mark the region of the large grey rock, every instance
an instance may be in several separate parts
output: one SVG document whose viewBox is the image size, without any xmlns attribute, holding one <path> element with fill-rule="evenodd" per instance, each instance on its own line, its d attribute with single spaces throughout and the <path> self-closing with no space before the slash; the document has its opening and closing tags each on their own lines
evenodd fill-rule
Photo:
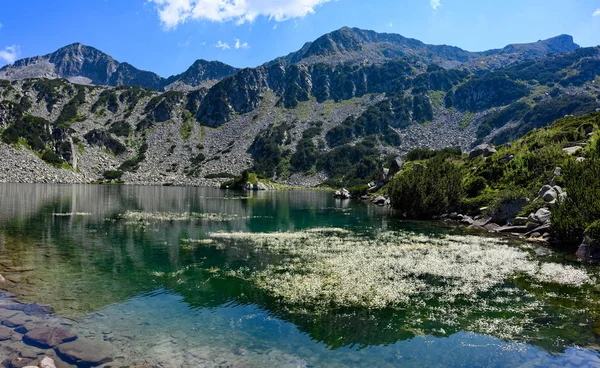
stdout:
<svg viewBox="0 0 600 368">
<path fill-rule="evenodd" d="M 33 318 L 28 316 L 21 313 L 19 313 L 9 318 L 4 319 L 1 324 L 8 327 L 13 328 L 17 328 L 33 320 Z"/>
<path fill-rule="evenodd" d="M 600 260 L 600 239 L 595 238 L 590 232 L 586 232 L 584 239 L 582 243 L 579 247 L 576 253 L 577 257 L 581 260 L 586 261 L 596 261 Z"/>
<path fill-rule="evenodd" d="M 470 153 L 469 156 L 471 158 L 480 157 L 480 156 L 484 157 L 488 157 L 492 155 L 497 152 L 495 148 L 492 144 L 486 143 L 485 143 L 475 147 Z"/>
<path fill-rule="evenodd" d="M 563 148 L 563 152 L 569 155 L 573 155 L 579 151 L 583 149 L 583 147 L 579 146 L 575 146 L 571 147 Z"/>
<path fill-rule="evenodd" d="M 23 336 L 23 341 L 30 345 L 46 348 L 51 348 L 63 343 L 77 339 L 77 335 L 71 331 L 67 329 L 59 327 L 44 327 L 31 330 L 27 334 Z"/>
<path fill-rule="evenodd" d="M 256 186 L 256 190 L 260 191 L 264 191 L 268 190 L 268 188 L 264 183 L 260 182 L 258 182 Z"/>
<path fill-rule="evenodd" d="M 501 204 L 498 208 L 492 215 L 492 221 L 499 224 L 504 224 L 508 219 L 516 217 L 529 202 L 529 200 L 525 198 L 517 198 L 515 199 L 508 200 Z"/>
<path fill-rule="evenodd" d="M 41 360 L 39 368 L 57 368 L 53 359 L 49 357 L 46 356 Z"/>
<path fill-rule="evenodd" d="M 346 189 L 344 188 L 340 190 L 335 192 L 334 194 L 334 198 L 343 199 L 350 199 L 351 197 L 350 192 Z"/>
<path fill-rule="evenodd" d="M 553 189 L 551 189 L 547 191 L 541 196 L 541 199 L 548 203 L 556 201 L 558 197 L 558 193 Z"/>
<path fill-rule="evenodd" d="M 3 341 L 10 340 L 13 334 L 13 330 L 9 328 L 4 326 L 0 326 L 0 342 Z"/>
<path fill-rule="evenodd" d="M 382 196 L 376 196 L 372 201 L 374 204 L 382 206 L 385 205 L 386 201 L 386 198 Z"/>
<path fill-rule="evenodd" d="M 91 367 L 107 363 L 113 360 L 114 352 L 112 346 L 102 341 L 94 341 L 83 339 L 79 339 L 74 341 L 65 343 L 58 346 L 55 349 L 58 355 L 66 361 L 78 366 Z"/>
<path fill-rule="evenodd" d="M 515 233 L 522 234 L 527 233 L 528 227 L 526 226 L 505 226 L 496 229 L 496 232 L 505 233 Z"/>
<path fill-rule="evenodd" d="M 401 171 L 403 167 L 405 162 L 403 158 L 399 157 L 396 157 L 392 162 L 389 169 L 389 173 L 390 177 L 392 177 L 396 174 Z"/>
<path fill-rule="evenodd" d="M 544 224 L 549 222 L 550 220 L 551 215 L 551 211 L 545 208 L 541 208 L 535 213 L 530 215 L 528 219 L 529 221 L 530 222 L 538 224 Z"/>
</svg>

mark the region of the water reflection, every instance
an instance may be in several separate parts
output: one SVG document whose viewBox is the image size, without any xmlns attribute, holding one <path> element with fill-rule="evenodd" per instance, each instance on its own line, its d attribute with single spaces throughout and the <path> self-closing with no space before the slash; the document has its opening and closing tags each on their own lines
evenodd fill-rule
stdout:
<svg viewBox="0 0 600 368">
<path fill-rule="evenodd" d="M 322 314 L 304 313 L 285 305 L 243 279 L 218 277 L 214 271 L 248 265 L 259 267 L 269 259 L 255 258 L 239 249 L 220 249 L 212 247 L 186 247 L 181 239 L 205 239 L 208 233 L 237 231 L 250 233 L 300 230 L 316 227 L 335 227 L 349 229 L 367 235 L 379 229 L 410 229 L 430 236 L 455 231 L 424 224 L 404 223 L 394 220 L 385 209 L 353 202 L 337 202 L 328 193 L 304 191 L 237 193 L 208 188 L 30 185 L 0 184 L 0 271 L 9 281 L 7 288 L 25 301 L 52 304 L 60 314 L 117 329 L 124 312 L 163 320 L 153 322 L 155 328 L 181 329 L 209 311 L 215 315 L 243 314 L 261 316 L 237 338 L 271 343 L 287 334 L 307 337 L 301 345 L 286 345 L 280 349 L 306 349 L 317 341 L 327 348 L 318 352 L 330 359 L 347 359 L 348 349 L 377 362 L 378 356 L 411 355 L 406 350 L 412 341 L 419 341 L 421 349 L 427 341 L 435 341 L 435 345 L 456 349 L 467 341 L 487 341 L 488 337 L 462 333 L 463 325 L 451 327 L 439 322 L 415 323 L 415 319 L 427 320 L 426 311 L 337 309 Z M 513 343 L 527 342 L 547 351 L 560 353 L 573 346 L 594 346 L 598 340 L 591 327 L 594 321 L 590 313 L 578 314 L 577 310 L 596 308 L 598 296 L 594 289 L 583 292 L 566 288 L 555 290 L 533 290 L 525 283 L 504 286 L 519 289 L 526 289 L 543 303 L 537 312 L 541 317 Z M 237 216 L 227 221 L 197 220 L 128 224 L 121 217 L 127 210 L 151 213 L 211 213 Z M 179 310 L 171 326 L 157 315 L 168 310 Z M 515 352 L 515 357 L 491 357 L 489 362 L 528 360 Z M 494 318 L 509 320 L 514 313 L 502 311 L 493 313 Z M 102 310 L 102 320 L 90 314 Z M 210 322 L 213 330 L 225 322 L 219 322 Z M 197 338 L 189 340 L 198 345 L 204 339 Z M 543 353 L 540 361 L 552 362 Z M 495 349 L 505 343 L 494 340 Z M 548 293 L 557 294 L 557 298 L 547 298 Z M 465 321 L 480 316 L 466 315 Z M 526 352 L 539 351 L 529 346 Z M 482 358 L 487 348 L 481 348 Z"/>
</svg>

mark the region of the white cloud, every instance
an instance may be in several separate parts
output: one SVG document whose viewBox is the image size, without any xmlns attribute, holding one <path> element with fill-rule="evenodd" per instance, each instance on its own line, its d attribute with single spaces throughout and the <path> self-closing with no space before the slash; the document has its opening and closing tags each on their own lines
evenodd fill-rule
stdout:
<svg viewBox="0 0 600 368">
<path fill-rule="evenodd" d="M 240 40 L 236 38 L 235 41 L 235 48 L 237 49 L 244 48 L 248 48 L 250 47 L 248 43 L 247 42 L 241 43 L 241 41 Z"/>
<path fill-rule="evenodd" d="M 2 29 L 4 25 L 1 23 L 0 24 L 0 29 Z"/>
<path fill-rule="evenodd" d="M 223 42 L 220 39 L 214 46 L 223 50 L 227 50 L 231 48 L 228 44 Z"/>
<path fill-rule="evenodd" d="M 160 20 L 167 29 L 171 29 L 190 20 L 206 20 L 220 22 L 234 21 L 239 24 L 253 21 L 260 16 L 264 16 L 279 22 L 295 18 L 300 18 L 313 13 L 316 7 L 333 0 L 148 0 L 156 5 Z"/>
<path fill-rule="evenodd" d="M 600 8 L 599 8 L 595 10 L 592 15 L 594 17 L 600 17 Z"/>
<path fill-rule="evenodd" d="M 442 7 L 442 5 L 441 0 L 430 0 L 430 4 L 433 9 L 436 10 Z"/>
<path fill-rule="evenodd" d="M 16 45 L 6 46 L 3 50 L 0 50 L 0 60 L 2 60 L 10 64 L 14 63 L 17 59 L 17 58 L 20 53 L 20 47 Z"/>
</svg>

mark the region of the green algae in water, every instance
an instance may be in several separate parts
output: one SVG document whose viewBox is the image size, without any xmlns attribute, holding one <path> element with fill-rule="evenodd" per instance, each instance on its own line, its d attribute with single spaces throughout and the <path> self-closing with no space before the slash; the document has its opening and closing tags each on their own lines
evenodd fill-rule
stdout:
<svg viewBox="0 0 600 368">
<path fill-rule="evenodd" d="M 213 365 L 207 356 L 258 367 L 270 363 L 277 366 L 424 366 L 473 365 L 516 366 L 528 363 L 535 366 L 600 363 L 593 347 L 599 344 L 592 328 L 598 311 L 597 268 L 574 263 L 540 247 L 499 239 L 468 235 L 432 224 L 399 222 L 384 209 L 353 202 L 335 202 L 327 192 L 275 192 L 238 196 L 212 189 L 135 187 L 0 185 L 0 272 L 10 280 L 9 289 L 23 300 L 53 305 L 59 314 L 74 318 L 83 335 L 111 331 L 110 338 L 118 341 L 124 355 L 146 356 L 156 365 Z"/>
</svg>

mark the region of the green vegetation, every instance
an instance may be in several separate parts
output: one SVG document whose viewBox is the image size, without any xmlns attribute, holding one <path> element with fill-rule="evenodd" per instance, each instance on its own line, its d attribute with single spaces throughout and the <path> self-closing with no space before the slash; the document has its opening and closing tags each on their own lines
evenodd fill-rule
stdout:
<svg viewBox="0 0 600 368">
<path fill-rule="evenodd" d="M 290 139 L 292 126 L 286 123 L 276 125 L 272 125 L 265 130 L 258 134 L 249 150 L 255 161 L 253 171 L 266 177 L 281 176 L 286 170 L 284 163 L 286 157 L 290 156 L 290 150 L 288 147 L 291 142 Z"/>
<path fill-rule="evenodd" d="M 140 147 L 137 155 L 133 158 L 124 162 L 119 168 L 118 170 L 125 172 L 133 172 L 137 171 L 141 162 L 145 160 L 148 147 L 148 145 L 145 141 Z"/>
<path fill-rule="evenodd" d="M 111 181 L 115 180 L 119 181 L 124 173 L 123 171 L 117 170 L 112 170 L 108 171 L 104 171 L 103 176 L 105 180 Z"/>
<path fill-rule="evenodd" d="M 81 118 L 78 115 L 78 107 L 85 103 L 85 87 L 78 85 L 75 86 L 77 93 L 65 106 L 61 112 L 55 123 L 58 127 L 67 127 L 79 119 L 85 119 L 85 117 Z"/>
<path fill-rule="evenodd" d="M 62 166 L 64 162 L 64 160 L 59 156 L 51 150 L 47 150 L 42 154 L 41 158 L 46 162 L 55 166 Z"/>
<path fill-rule="evenodd" d="M 95 114 L 100 108 L 104 107 L 113 113 L 117 113 L 119 108 L 116 94 L 113 89 L 109 89 L 102 92 L 99 97 L 97 101 L 93 104 L 90 111 Z"/>
<path fill-rule="evenodd" d="M 30 80 L 24 83 L 23 88 L 26 89 L 33 89 L 37 91 L 37 102 L 46 101 L 46 105 L 48 112 L 52 112 L 54 105 L 60 101 L 63 92 L 72 92 L 72 85 L 63 79 L 37 79 L 35 80 Z"/>
<path fill-rule="evenodd" d="M 561 202 L 552 212 L 552 229 L 555 235 L 566 245 L 579 245 L 583 239 L 584 233 L 590 230 L 595 231 L 598 224 L 592 224 L 600 218 L 600 154 L 597 142 L 595 148 L 591 151 L 588 159 L 581 164 L 570 158 L 563 170 L 564 185 L 568 194 L 567 199 Z M 597 114 L 596 121 L 596 129 L 600 118 Z"/>
<path fill-rule="evenodd" d="M 192 135 L 193 131 L 193 126 L 194 122 L 195 121 L 187 119 L 189 120 L 185 120 L 180 129 L 180 135 L 183 140 L 186 141 L 190 139 Z"/>
<path fill-rule="evenodd" d="M 118 136 L 127 137 L 131 134 L 131 126 L 125 121 L 120 121 L 118 122 L 114 122 L 111 126 L 109 130 L 109 132 L 114 134 Z"/>
<path fill-rule="evenodd" d="M 566 117 L 555 122 L 551 126 L 530 132 L 521 139 L 497 148 L 497 153 L 487 158 L 461 156 L 457 150 L 432 151 L 425 149 L 417 149 L 407 153 L 405 169 L 386 187 L 394 206 L 407 216 L 415 218 L 431 218 L 450 211 L 462 211 L 474 215 L 479 214 L 482 207 L 488 207 L 491 213 L 502 204 L 517 199 L 536 198 L 541 187 L 551 182 L 556 167 L 563 167 L 562 174 L 555 181 L 566 190 L 568 197 L 552 208 L 552 231 L 565 247 L 580 244 L 586 229 L 600 217 L 600 155 L 598 147 L 600 123 L 600 113 L 593 113 L 579 117 Z M 581 144 L 587 147 L 578 154 L 585 159 L 582 163 L 563 152 L 562 148 L 571 146 Z M 535 199 L 523 209 L 521 215 L 526 216 L 549 204 Z"/>
<path fill-rule="evenodd" d="M 390 184 L 388 192 L 393 200 L 394 207 L 407 217 L 418 219 L 429 218 L 437 215 L 455 210 L 458 206 L 463 197 L 462 179 L 463 174 L 458 166 L 440 156 L 436 156 L 424 164 L 417 164 L 411 165 L 400 173 Z"/>
</svg>

